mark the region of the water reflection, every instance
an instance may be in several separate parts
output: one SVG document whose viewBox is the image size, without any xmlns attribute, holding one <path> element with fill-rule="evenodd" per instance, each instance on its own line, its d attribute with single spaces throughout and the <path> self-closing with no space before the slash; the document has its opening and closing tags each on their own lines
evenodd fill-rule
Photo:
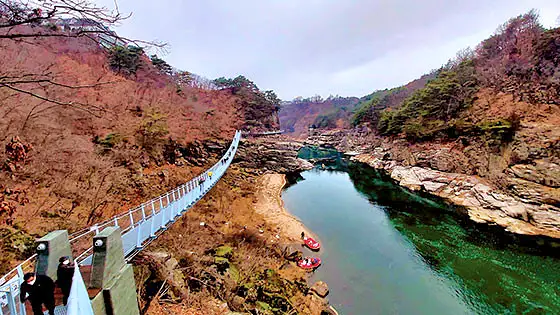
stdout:
<svg viewBox="0 0 560 315">
<path fill-rule="evenodd" d="M 342 309 L 344 314 L 455 314 L 472 312 L 482 314 L 560 314 L 560 294 L 558 286 L 560 279 L 559 260 L 550 256 L 551 252 L 510 236 L 474 224 L 458 213 L 456 209 L 433 199 L 411 193 L 370 168 L 352 164 L 339 166 L 335 164 L 327 166 L 334 170 L 317 169 L 301 174 L 305 180 L 285 190 L 284 197 L 287 208 L 302 219 L 304 223 L 317 233 L 323 242 L 322 257 L 325 263 L 315 277 L 327 280 L 332 292 L 331 300 Z"/>
</svg>

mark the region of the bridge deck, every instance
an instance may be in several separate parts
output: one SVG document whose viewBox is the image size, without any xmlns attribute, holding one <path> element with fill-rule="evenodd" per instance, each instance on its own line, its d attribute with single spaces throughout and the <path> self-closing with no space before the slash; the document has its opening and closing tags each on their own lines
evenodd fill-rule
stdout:
<svg viewBox="0 0 560 315">
<path fill-rule="evenodd" d="M 237 131 L 230 146 L 222 158 L 215 164 L 201 175 L 182 185 L 133 209 L 93 226 L 70 235 L 70 242 L 73 249 L 75 260 L 80 266 L 80 271 L 86 283 L 90 278 L 91 270 L 93 237 L 103 229 L 109 226 L 119 226 L 122 231 L 122 239 L 124 255 L 129 260 L 160 235 L 183 214 L 213 188 L 227 170 L 236 153 L 241 136 L 241 132 Z M 22 278 L 25 272 L 34 270 L 36 254 L 18 266 L 7 274 L 0 278 L 0 315 L 11 315 L 32 314 L 29 303 L 24 306 L 19 302 L 19 286 L 23 280 Z M 55 314 L 66 314 L 66 307 L 62 306 L 62 295 L 58 289 L 55 293 L 55 301 L 58 306 Z M 100 291 L 88 290 L 90 299 Z"/>
</svg>

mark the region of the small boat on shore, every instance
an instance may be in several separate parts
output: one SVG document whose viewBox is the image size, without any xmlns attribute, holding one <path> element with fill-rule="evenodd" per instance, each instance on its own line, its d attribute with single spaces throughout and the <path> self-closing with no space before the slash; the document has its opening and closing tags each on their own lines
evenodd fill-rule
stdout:
<svg viewBox="0 0 560 315">
<path fill-rule="evenodd" d="M 314 269 L 320 266 L 321 264 L 321 259 L 317 257 L 307 257 L 303 259 L 302 259 L 297 262 L 298 267 L 305 269 Z"/>
<path fill-rule="evenodd" d="M 304 244 L 305 246 L 314 251 L 318 251 L 320 248 L 321 247 L 319 242 L 315 241 L 313 238 L 309 237 L 305 237 L 303 238 Z"/>
</svg>

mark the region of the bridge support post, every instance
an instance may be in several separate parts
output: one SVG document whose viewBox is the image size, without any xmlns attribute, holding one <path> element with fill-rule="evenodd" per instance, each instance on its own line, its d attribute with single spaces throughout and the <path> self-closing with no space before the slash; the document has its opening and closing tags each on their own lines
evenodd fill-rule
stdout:
<svg viewBox="0 0 560 315">
<path fill-rule="evenodd" d="M 93 300 L 94 315 L 139 315 L 139 310 L 136 298 L 136 288 L 132 266 L 125 262 L 120 228 L 116 227 L 108 227 L 94 237 L 94 250 L 92 262 L 92 272 L 89 286 L 93 289 L 103 289 Z"/>
<path fill-rule="evenodd" d="M 58 231 L 53 231 L 36 241 L 37 262 L 35 272 L 39 275 L 46 275 L 55 281 L 57 278 L 57 270 L 60 257 L 65 256 L 73 257 L 69 241 L 68 232 L 65 230 L 56 230 Z"/>
</svg>

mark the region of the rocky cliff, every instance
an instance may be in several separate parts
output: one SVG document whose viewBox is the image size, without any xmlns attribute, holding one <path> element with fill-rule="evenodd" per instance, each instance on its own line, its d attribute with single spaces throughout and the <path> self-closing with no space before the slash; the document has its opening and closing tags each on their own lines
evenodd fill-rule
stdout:
<svg viewBox="0 0 560 315">
<path fill-rule="evenodd" d="M 403 165 L 394 160 L 391 160 L 389 151 L 379 147 L 373 153 L 356 155 L 352 160 L 365 163 L 375 168 L 384 170 L 401 185 L 415 191 L 424 191 L 442 198 L 450 203 L 464 207 L 470 219 L 479 223 L 496 224 L 513 233 L 531 235 L 544 235 L 560 239 L 560 209 L 556 206 L 524 198 L 503 192 L 488 180 L 478 176 L 439 171 L 426 167 Z M 529 175 L 535 173 L 528 171 Z"/>
<path fill-rule="evenodd" d="M 267 136 L 269 137 L 241 139 L 240 146 L 238 152 L 234 161 L 239 163 L 240 167 L 255 170 L 260 173 L 272 172 L 285 174 L 286 173 L 299 172 L 313 167 L 313 165 L 307 161 L 297 157 L 299 150 L 305 145 L 301 142 L 295 141 L 279 136 Z"/>
<path fill-rule="evenodd" d="M 416 191 L 421 190 L 442 198 L 450 203 L 464 207 L 472 220 L 501 226 L 510 232 L 532 235 L 544 235 L 560 239 L 560 165 L 558 155 L 558 147 L 560 136 L 560 128 L 547 124 L 533 124 L 529 122 L 523 122 L 511 141 L 505 145 L 497 146 L 490 146 L 473 138 L 468 141 L 411 143 L 403 139 L 379 137 L 367 130 L 331 131 L 311 136 L 305 142 L 306 144 L 334 148 L 351 156 L 354 161 L 363 162 L 375 168 L 384 170 L 395 180 L 403 186 Z"/>
</svg>

